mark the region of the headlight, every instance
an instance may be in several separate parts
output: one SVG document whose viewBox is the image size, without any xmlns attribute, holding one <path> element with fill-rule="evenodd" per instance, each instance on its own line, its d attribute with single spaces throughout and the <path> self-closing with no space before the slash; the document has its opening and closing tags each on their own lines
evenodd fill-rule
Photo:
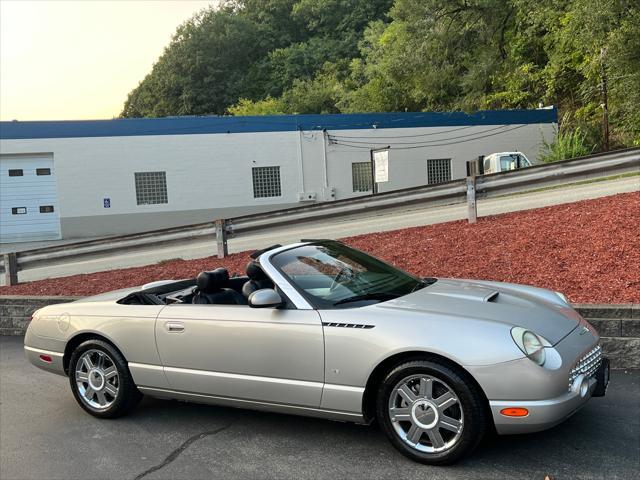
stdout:
<svg viewBox="0 0 640 480">
<path fill-rule="evenodd" d="M 544 345 L 545 343 L 542 338 L 530 331 L 520 327 L 515 327 L 511 330 L 511 334 L 514 341 L 527 357 L 536 363 L 541 366 L 545 364 L 546 356 Z"/>
</svg>

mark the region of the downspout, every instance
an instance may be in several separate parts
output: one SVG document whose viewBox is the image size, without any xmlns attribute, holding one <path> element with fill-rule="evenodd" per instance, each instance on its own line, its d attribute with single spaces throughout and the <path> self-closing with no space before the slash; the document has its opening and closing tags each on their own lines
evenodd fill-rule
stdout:
<svg viewBox="0 0 640 480">
<path fill-rule="evenodd" d="M 298 165 L 300 184 L 300 191 L 301 193 L 305 192 L 304 175 L 303 156 L 302 141 L 302 137 L 303 131 L 298 124 L 298 155 Z"/>
<path fill-rule="evenodd" d="M 326 141 L 327 137 L 327 133 L 326 129 L 323 129 L 323 138 L 322 136 L 323 144 L 323 166 L 324 184 L 325 192 L 327 188 L 328 190 L 328 175 L 327 158 Z"/>
</svg>

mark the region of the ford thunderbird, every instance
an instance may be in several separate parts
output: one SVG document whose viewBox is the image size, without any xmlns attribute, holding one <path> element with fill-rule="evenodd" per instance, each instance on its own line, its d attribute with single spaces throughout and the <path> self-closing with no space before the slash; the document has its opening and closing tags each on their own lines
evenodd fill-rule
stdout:
<svg viewBox="0 0 640 480">
<path fill-rule="evenodd" d="M 305 240 L 286 246 L 277 245 L 254 253 L 243 276 L 231 277 L 224 268 L 203 272 L 193 279 L 160 281 L 43 308 L 34 313 L 25 337 L 25 351 L 30 363 L 48 371 L 68 377 L 73 397 L 85 411 L 99 418 L 118 417 L 132 410 L 143 395 L 363 423 L 377 422 L 395 448 L 410 458 L 423 463 L 448 464 L 471 452 L 487 432 L 514 434 L 545 430 L 565 420 L 593 397 L 604 396 L 609 378 L 609 361 L 603 356 L 597 332 L 568 304 L 563 294 L 530 286 L 484 281 L 417 277 L 334 240 Z"/>
</svg>

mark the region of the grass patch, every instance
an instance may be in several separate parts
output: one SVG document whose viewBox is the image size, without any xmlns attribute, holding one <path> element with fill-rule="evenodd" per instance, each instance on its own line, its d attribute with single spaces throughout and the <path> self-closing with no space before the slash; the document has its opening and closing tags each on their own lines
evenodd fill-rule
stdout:
<svg viewBox="0 0 640 480">
<path fill-rule="evenodd" d="M 640 177 L 640 172 L 627 172 L 627 173 L 591 179 L 569 183 L 550 186 L 537 188 L 519 192 L 510 193 L 490 198 L 499 198 L 508 197 L 526 194 L 558 189 L 567 187 L 578 186 L 602 182 L 606 181 L 622 179 L 632 177 Z"/>
</svg>

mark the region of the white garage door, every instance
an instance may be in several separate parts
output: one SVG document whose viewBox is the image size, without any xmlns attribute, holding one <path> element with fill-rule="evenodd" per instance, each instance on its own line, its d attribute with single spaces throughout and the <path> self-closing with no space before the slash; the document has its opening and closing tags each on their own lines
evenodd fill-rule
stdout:
<svg viewBox="0 0 640 480">
<path fill-rule="evenodd" d="M 4 243 L 26 241 L 61 239 L 57 189 L 52 155 L 0 155 L 0 242 Z"/>
</svg>

